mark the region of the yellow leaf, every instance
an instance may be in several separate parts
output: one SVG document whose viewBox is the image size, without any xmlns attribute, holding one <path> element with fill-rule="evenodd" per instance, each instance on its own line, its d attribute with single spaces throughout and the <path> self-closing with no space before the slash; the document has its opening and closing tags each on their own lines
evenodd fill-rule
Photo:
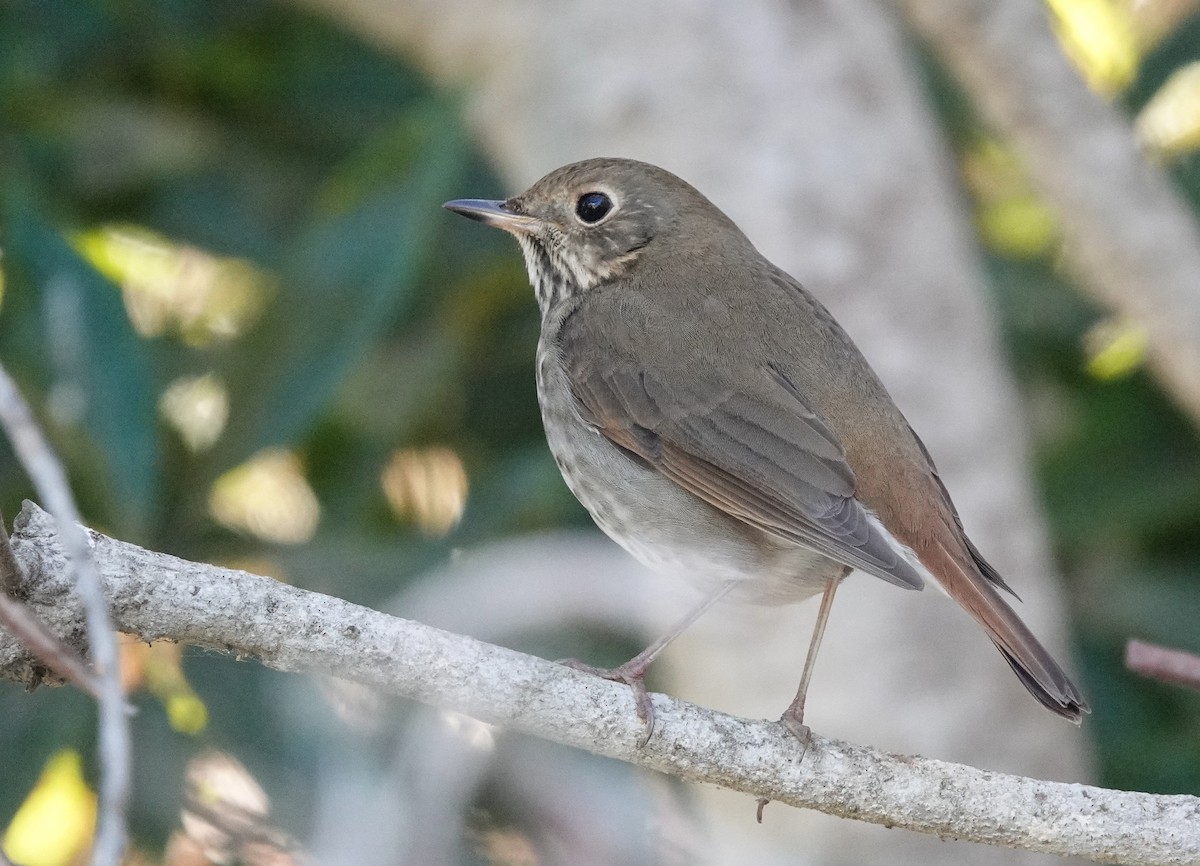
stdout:
<svg viewBox="0 0 1200 866">
<path fill-rule="evenodd" d="M 1058 237 L 1057 223 L 1051 211 L 1033 194 L 1017 196 L 989 203 L 981 207 L 977 216 L 980 233 L 986 245 L 996 252 L 1016 258 L 1034 258 L 1045 254 Z"/>
<path fill-rule="evenodd" d="M 206 706 L 200 698 L 192 692 L 171 695 L 167 700 L 166 705 L 167 715 L 172 728 L 181 733 L 192 735 L 200 733 L 207 725 L 207 711 Z"/>
<path fill-rule="evenodd" d="M 1105 95 L 1114 95 L 1126 89 L 1136 76 L 1140 59 L 1138 32 L 1131 5 L 1117 0 L 1047 0 L 1047 5 L 1054 14 L 1054 28 L 1065 51 L 1075 63 L 1093 89 Z"/>
<path fill-rule="evenodd" d="M 465 507 L 468 491 L 468 477 L 461 459 L 454 451 L 444 447 L 395 450 L 382 473 L 380 482 L 392 511 L 398 518 L 412 521 L 425 534 L 431 536 L 445 535 L 459 523 Z"/>
<path fill-rule="evenodd" d="M 225 472 L 213 483 L 209 497 L 209 511 L 218 522 L 231 529 L 249 533 L 266 541 L 282 544 L 299 544 L 310 540 L 316 530 L 320 512 L 319 500 L 305 478 L 300 460 L 293 453 L 282 449 L 273 448 L 263 450 L 244 463 Z"/>
<path fill-rule="evenodd" d="M 1090 375 L 1103 381 L 1111 381 L 1129 375 L 1141 366 L 1145 358 L 1148 339 L 1145 328 L 1136 323 L 1125 320 L 1109 320 L 1098 324 L 1089 331 L 1085 338 L 1085 347 L 1088 355 L 1087 370 Z"/>
<path fill-rule="evenodd" d="M 1189 64 L 1175 71 L 1141 110 L 1136 122 L 1139 138 L 1145 146 L 1154 151 L 1168 155 L 1176 155 L 1200 149 L 1200 60 Z"/>
<path fill-rule="evenodd" d="M 15 815 L 3 838 L 4 849 L 9 859 L 24 866 L 69 866 L 90 843 L 94 831 L 96 807 L 96 797 L 83 779 L 81 755 L 72 750 L 63 750 L 52 756 L 47 762 L 37 782 Z"/>
</svg>

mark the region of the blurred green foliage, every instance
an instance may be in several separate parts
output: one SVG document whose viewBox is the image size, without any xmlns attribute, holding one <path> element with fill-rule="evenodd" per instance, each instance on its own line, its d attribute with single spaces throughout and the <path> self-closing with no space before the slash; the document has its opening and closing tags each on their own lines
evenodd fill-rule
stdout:
<svg viewBox="0 0 1200 866">
<path fill-rule="evenodd" d="M 1179 411 L 1144 367 L 1134 366 L 1113 379 L 1094 376 L 1089 343 L 1109 322 L 1106 314 L 1074 288 L 1055 237 L 1040 250 L 1005 250 L 1001 244 L 984 245 L 984 254 L 1013 366 L 1023 389 L 1034 442 L 1037 475 L 1059 562 L 1066 576 L 1085 688 L 1094 709 L 1089 722 L 1095 734 L 1103 782 L 1116 787 L 1157 792 L 1200 792 L 1200 753 L 1186 746 L 1200 718 L 1200 694 L 1143 679 L 1123 669 L 1124 645 L 1131 637 L 1200 653 L 1200 636 L 1195 625 L 1200 608 L 1200 437 L 1193 422 Z M 1200 58 L 1200 16 L 1192 16 L 1141 60 L 1136 80 L 1124 95 L 1123 107 L 1133 117 L 1174 70 Z M 989 135 L 963 93 L 927 54 L 922 57 L 928 91 L 959 154 L 970 154 Z M 1200 152 L 1175 158 L 1166 165 L 1183 195 L 1200 208 Z M 1028 195 L 1017 180 L 1014 198 Z M 964 160 L 967 184 L 971 186 L 969 157 Z"/>
<path fill-rule="evenodd" d="M 565 488 L 543 444 L 531 373 L 538 323 L 518 257 L 506 239 L 441 212 L 447 198 L 504 194 L 466 140 L 455 95 L 437 91 L 404 65 L 292 6 L 256 0 L 12 0 L 0 5 L 0 359 L 16 375 L 66 460 L 86 517 L 93 525 L 147 546 L 204 561 L 254 560 L 299 584 L 372 605 L 394 594 L 398 581 L 445 557 L 449 547 L 520 529 L 588 522 Z M 1200 754 L 1187 746 L 1200 716 L 1200 696 L 1137 679 L 1121 669 L 1121 648 L 1129 635 L 1200 651 L 1193 622 L 1200 603 L 1200 444 L 1195 431 L 1143 371 L 1112 382 L 1088 376 L 1085 336 L 1103 315 L 1073 291 L 1050 246 L 1024 258 L 989 253 L 988 262 L 1015 366 L 1029 397 L 1042 488 L 1059 555 L 1067 571 L 1105 783 L 1145 790 L 1200 791 Z M 233 334 L 204 336 L 182 326 L 144 337 L 130 324 L 118 285 L 88 258 L 81 237 L 110 226 L 140 226 L 176 245 L 254 268 L 246 314 Z M 215 521 L 208 495 L 221 475 L 271 445 L 292 449 L 322 509 L 315 536 L 298 546 L 271 545 Z M 92 714 L 88 701 L 65 689 L 28 695 L 0 688 L 0 827 L 8 821 L 51 751 L 70 743 L 90 753 Z M 266 671 L 193 655 L 186 667 L 213 720 L 202 741 L 254 753 L 260 779 L 285 778 L 302 758 L 265 721 Z M 470 502 L 457 530 L 429 540 L 390 508 L 379 477 L 396 449 L 437 444 L 454 449 L 470 476 Z M 140 698 L 134 830 L 153 846 L 177 823 L 179 780 L 194 743 L 172 731 L 158 702 Z M 210 373 L 227 387 L 229 421 L 213 448 L 195 450 L 161 417 L 160 401 L 170 382 Z M 1147 59 L 1125 105 L 1134 112 L 1173 68 L 1200 56 L 1200 21 L 1192 21 Z M 983 132 L 960 94 L 931 65 L 929 84 L 952 138 L 966 151 Z M 0 508 L 9 518 L 31 492 L 5 443 L 0 442 Z M 1184 193 L 1200 204 L 1200 157 L 1171 165 Z M 282 796 L 284 815 L 304 812 L 301 794 Z"/>
<path fill-rule="evenodd" d="M 440 210 L 449 197 L 503 193 L 463 134 L 456 95 L 436 91 L 412 71 L 312 15 L 262 0 L 131 0 L 127 2 L 19 0 L 0 5 L 0 241 L 5 289 L 0 297 L 0 359 L 15 374 L 66 461 L 87 521 L 122 537 L 201 561 L 253 560 L 295 582 L 371 605 L 392 596 L 403 578 L 445 558 L 448 548 L 488 535 L 583 520 L 543 445 L 531 372 L 538 325 L 519 258 L 508 243 Z M 84 257 L 79 237 L 111 226 L 141 226 L 182 249 L 249 263 L 264 277 L 243 287 L 266 292 L 235 336 L 204 337 L 182 326 L 144 337 L 130 324 L 119 287 Z M 285 549 L 224 528 L 209 514 L 208 495 L 217 477 L 269 445 L 293 449 L 322 508 L 312 540 Z M 7 823 L 53 749 L 72 744 L 90 754 L 92 714 L 87 701 L 65 690 L 26 695 L 0 688 L 0 744 L 5 782 L 0 788 L 0 827 Z M 378 479 L 395 448 L 446 445 L 462 457 L 471 481 L 470 508 L 452 537 L 431 541 L 392 514 Z M 267 672 L 249 667 L 211 677 L 212 663 L 200 656 L 186 666 L 213 719 L 202 740 L 254 754 L 261 779 L 287 772 L 285 732 L 264 730 Z M 137 835 L 157 845 L 177 822 L 183 762 L 199 746 L 171 730 L 159 703 L 147 697 L 135 722 L 140 768 L 132 816 Z M 213 449 L 193 451 L 159 413 L 160 396 L 172 381 L 212 373 L 227 388 L 229 421 Z M 0 444 L 0 508 L 9 519 L 32 492 L 5 442 Z M 282 796 L 284 814 L 304 802 Z"/>
</svg>

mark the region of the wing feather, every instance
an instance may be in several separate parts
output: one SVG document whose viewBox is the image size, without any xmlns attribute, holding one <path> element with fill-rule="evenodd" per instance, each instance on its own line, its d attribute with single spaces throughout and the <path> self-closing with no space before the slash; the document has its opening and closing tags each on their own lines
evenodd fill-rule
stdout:
<svg viewBox="0 0 1200 866">
<path fill-rule="evenodd" d="M 674 380 L 667 371 L 652 371 L 619 356 L 596 359 L 589 363 L 567 363 L 567 371 L 580 415 L 609 440 L 715 508 L 783 542 L 798 544 L 903 587 L 919 589 L 924 581 L 894 540 L 855 497 L 855 476 L 836 437 L 779 369 L 763 366 L 740 377 L 741 390 L 733 388 L 728 372 L 693 366 Z"/>
</svg>

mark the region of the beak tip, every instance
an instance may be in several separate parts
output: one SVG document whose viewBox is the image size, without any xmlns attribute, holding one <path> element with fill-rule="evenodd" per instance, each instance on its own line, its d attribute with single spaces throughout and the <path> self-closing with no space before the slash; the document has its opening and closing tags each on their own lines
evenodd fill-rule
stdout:
<svg viewBox="0 0 1200 866">
<path fill-rule="evenodd" d="M 527 217 L 516 215 L 506 209 L 505 201 L 493 200 L 460 199 L 449 201 L 443 204 L 444 208 L 473 220 L 512 232 L 519 229 L 521 225 L 529 221 Z"/>
<path fill-rule="evenodd" d="M 482 220 L 492 215 L 502 213 L 502 202 L 498 201 L 470 199 L 458 199 L 445 202 L 443 208 L 474 219 Z"/>
</svg>

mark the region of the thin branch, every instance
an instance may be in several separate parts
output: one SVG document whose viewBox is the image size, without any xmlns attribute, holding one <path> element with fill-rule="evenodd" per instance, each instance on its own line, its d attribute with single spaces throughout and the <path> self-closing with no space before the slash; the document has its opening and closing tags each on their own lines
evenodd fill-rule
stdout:
<svg viewBox="0 0 1200 866">
<path fill-rule="evenodd" d="M 18 639 L 24 647 L 28 650 L 53 673 L 99 701 L 100 697 L 98 682 L 84 663 L 81 657 L 37 619 L 27 606 L 6 595 L 0 594 L 0 625 Z"/>
<path fill-rule="evenodd" d="M 899 0 L 914 28 L 933 46 L 991 124 L 1014 143 L 1034 184 L 1060 216 L 1064 237 L 1064 258 L 1082 278 L 1082 286 L 1106 306 L 1146 327 L 1150 366 L 1181 406 L 1200 422 L 1200 241 L 1197 220 L 1160 169 L 1149 165 L 1139 152 L 1133 128 L 1116 108 L 1090 92 L 1067 60 L 1048 26 L 1048 8 L 1041 0 Z"/>
<path fill-rule="evenodd" d="M 1200 691 L 1200 656 L 1187 652 L 1165 648 L 1131 639 L 1126 646 L 1125 664 L 1128 669 L 1147 677 L 1161 681 L 1185 686 Z"/>
<path fill-rule="evenodd" d="M 120 678 L 116 638 L 103 589 L 92 560 L 87 539 L 80 526 L 81 520 L 62 466 L 35 421 L 31 410 L 5 369 L 0 365 L 0 424 L 5 430 L 16 455 L 62 530 L 62 542 L 69 554 L 74 588 L 84 605 L 87 639 L 100 687 L 98 747 L 100 778 L 96 834 L 92 862 L 98 866 L 119 866 L 126 843 L 125 811 L 129 793 L 131 751 L 127 710 Z"/>
<path fill-rule="evenodd" d="M 641 729 L 629 689 L 556 664 L 239 571 L 189 562 L 92 533 L 93 553 L 119 627 L 143 640 L 171 639 L 262 660 L 267 665 L 283 671 L 327 673 L 421 701 L 453 709 L 491 723 L 694 781 L 719 785 L 761 798 L 865 821 L 949 837 L 1134 866 L 1178 866 L 1200 862 L 1200 798 L 1184 795 L 1151 795 L 1029 779 L 921 758 L 895 755 L 814 735 L 802 762 L 796 741 L 774 722 L 739 719 L 659 695 L 653 695 L 658 727 L 645 749 L 636 748 Z M 31 602 L 48 622 L 61 618 L 54 611 L 66 581 L 66 559 L 49 516 L 27 502 L 13 536 L 15 550 L 31 578 Z M 0 637 L 0 676 L 19 656 L 19 646 Z"/>
</svg>

